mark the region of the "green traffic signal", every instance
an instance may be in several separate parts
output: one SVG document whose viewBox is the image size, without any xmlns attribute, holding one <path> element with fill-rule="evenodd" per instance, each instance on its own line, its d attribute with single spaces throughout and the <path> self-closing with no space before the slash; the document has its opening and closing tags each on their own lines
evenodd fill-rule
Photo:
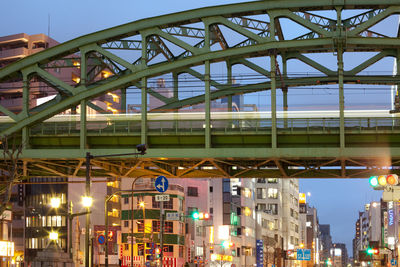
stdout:
<svg viewBox="0 0 400 267">
<path fill-rule="evenodd" d="M 199 212 L 195 211 L 197 212 L 193 212 L 192 214 L 192 218 L 195 220 L 198 220 L 199 218 Z"/>
<path fill-rule="evenodd" d="M 371 255 L 373 254 L 378 255 L 379 253 L 379 249 L 377 248 L 368 248 L 366 251 L 367 255 Z"/>
<path fill-rule="evenodd" d="M 372 187 L 377 187 L 379 185 L 378 178 L 377 176 L 372 176 L 371 178 L 370 176 L 369 183 Z"/>
</svg>

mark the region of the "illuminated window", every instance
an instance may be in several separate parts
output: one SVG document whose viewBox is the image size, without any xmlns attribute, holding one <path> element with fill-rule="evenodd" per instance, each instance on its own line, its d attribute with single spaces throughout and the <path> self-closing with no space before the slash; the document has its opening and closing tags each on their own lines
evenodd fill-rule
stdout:
<svg viewBox="0 0 400 267">
<path fill-rule="evenodd" d="M 137 232 L 144 232 L 144 221 L 142 220 L 138 220 L 136 221 L 137 225 Z"/>
<path fill-rule="evenodd" d="M 274 230 L 275 229 L 275 225 L 273 221 L 269 221 L 268 223 L 268 227 L 270 230 Z"/>
<path fill-rule="evenodd" d="M 246 188 L 244 190 L 244 196 L 247 198 L 251 198 L 252 197 L 252 193 L 250 189 Z"/>
<path fill-rule="evenodd" d="M 244 215 L 247 216 L 251 216 L 252 213 L 250 208 L 246 207 L 244 209 Z"/>
<path fill-rule="evenodd" d="M 113 209 L 112 212 L 112 216 L 117 218 L 118 216 L 119 218 L 119 210 L 117 209 Z"/>
<path fill-rule="evenodd" d="M 274 183 L 274 184 L 278 183 L 278 179 L 276 178 L 268 178 L 268 183 Z"/>
<path fill-rule="evenodd" d="M 80 77 L 73 73 L 72 74 L 71 80 L 76 83 L 78 83 L 76 84 L 80 83 Z"/>
<path fill-rule="evenodd" d="M 109 71 L 103 70 L 101 73 L 101 78 L 103 78 L 104 79 L 109 77 L 112 73 Z"/>
<path fill-rule="evenodd" d="M 120 198 L 118 195 L 114 195 L 111 199 L 110 201 L 115 202 L 113 203 L 118 203 Z"/>
<path fill-rule="evenodd" d="M 271 199 L 277 199 L 278 197 L 278 189 L 276 188 L 268 188 L 268 198 Z"/>
</svg>

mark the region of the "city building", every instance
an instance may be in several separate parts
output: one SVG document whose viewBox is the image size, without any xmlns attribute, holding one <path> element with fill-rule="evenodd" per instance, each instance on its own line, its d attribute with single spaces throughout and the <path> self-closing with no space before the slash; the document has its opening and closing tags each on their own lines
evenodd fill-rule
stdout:
<svg viewBox="0 0 400 267">
<path fill-rule="evenodd" d="M 16 61 L 59 44 L 57 41 L 44 34 L 29 35 L 24 33 L 21 33 L 12 35 L 0 37 L 0 68 L 4 67 Z M 14 78 L 0 84 L 0 105 L 15 113 L 22 111 L 22 93 L 23 83 L 20 78 Z M 33 108 L 52 100 L 58 92 L 53 86 L 38 75 L 31 75 L 28 82 L 29 90 L 29 108 Z M 77 85 L 80 81 L 80 63 L 78 55 L 70 55 L 66 57 L 70 59 L 71 64 L 66 66 L 57 66 L 57 64 L 50 64 L 42 67 L 47 72 L 56 78 L 72 86 Z M 121 101 L 122 92 L 119 90 L 114 93 L 110 92 L 97 98 L 89 103 L 87 107 L 88 114 L 95 114 L 99 112 L 106 113 L 119 113 L 121 110 L 125 112 L 126 108 L 121 105 L 127 102 Z M 103 66 L 101 71 L 94 71 L 95 66 L 88 69 L 88 82 L 95 82 L 102 79 L 112 76 L 112 67 L 107 68 Z M 91 62 L 98 62 L 99 58 L 94 55 L 88 56 L 88 65 L 92 66 Z M 67 111 L 64 113 L 79 112 L 79 106 L 74 110 Z"/>
<path fill-rule="evenodd" d="M 145 178 L 138 180 L 134 186 L 133 194 L 129 192 L 121 194 L 121 240 L 119 249 L 122 266 L 127 266 L 133 264 L 133 266 L 142 266 L 147 262 L 155 262 L 159 260 L 156 256 L 160 254 L 160 250 L 163 249 L 164 259 L 164 265 L 168 264 L 172 266 L 182 266 L 185 262 L 185 255 L 184 251 L 185 241 L 185 218 L 183 214 L 185 210 L 185 200 L 184 189 L 181 185 L 169 184 L 168 190 L 169 200 L 161 202 L 157 200 L 156 196 L 161 194 L 155 190 L 154 183 L 154 179 Z M 161 221 L 160 212 L 161 204 L 165 214 L 164 231 L 161 231 Z M 121 188 L 127 190 L 132 188 L 130 181 L 122 181 Z M 168 213 L 179 213 L 172 221 L 168 219 L 169 217 Z M 160 247 L 161 235 L 163 239 L 163 248 Z"/>
<path fill-rule="evenodd" d="M 306 213 L 300 213 L 300 242 L 301 246 L 305 249 L 310 250 L 311 260 L 306 262 L 305 266 L 306 265 L 310 267 L 314 266 L 318 266 L 320 264 L 320 260 L 322 249 L 321 235 L 319 221 L 317 214 L 317 209 L 306 204 Z"/>
<path fill-rule="evenodd" d="M 185 196 L 186 209 L 183 215 L 185 219 L 185 227 L 186 231 L 185 246 L 186 250 L 185 252 L 186 262 L 194 264 L 201 264 L 210 262 L 211 258 L 210 251 L 213 246 L 213 236 L 214 228 L 213 223 L 214 209 L 211 205 L 210 194 L 213 189 L 210 185 L 210 179 L 169 179 L 169 183 L 178 184 L 184 188 Z M 200 218 L 200 213 L 203 216 Z"/>
<path fill-rule="evenodd" d="M 213 219 L 213 233 L 210 248 L 211 259 L 210 266 L 221 266 L 221 264 L 236 264 L 236 266 L 253 266 L 256 262 L 256 237 L 256 217 L 254 197 L 255 197 L 255 179 L 210 179 L 210 205 L 213 209 L 212 217 Z"/>
<path fill-rule="evenodd" d="M 320 258 L 322 262 L 326 262 L 330 259 L 331 255 L 332 242 L 332 238 L 330 232 L 330 225 L 328 224 L 320 224 L 319 226 L 321 235 L 321 239 L 322 247 L 321 256 Z"/>
<path fill-rule="evenodd" d="M 333 246 L 331 254 L 333 258 L 333 261 L 335 265 L 335 267 L 347 267 L 349 260 L 347 249 L 345 244 L 343 243 L 334 243 Z"/>
<path fill-rule="evenodd" d="M 293 250 L 299 247 L 299 239 L 300 235 L 299 230 L 299 194 L 298 179 L 279 179 L 273 178 L 265 179 L 261 178 L 256 180 L 256 206 L 257 211 L 263 212 L 268 214 L 270 218 L 266 218 L 270 230 L 273 230 L 274 247 L 283 251 Z M 282 253 L 275 253 L 280 256 L 275 258 L 277 266 L 282 266 Z M 284 266 L 289 266 L 296 263 L 289 260 L 288 259 Z"/>
</svg>

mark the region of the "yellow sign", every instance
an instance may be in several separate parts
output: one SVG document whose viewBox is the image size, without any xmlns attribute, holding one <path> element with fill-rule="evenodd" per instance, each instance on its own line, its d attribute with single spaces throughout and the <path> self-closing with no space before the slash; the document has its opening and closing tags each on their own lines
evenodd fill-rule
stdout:
<svg viewBox="0 0 400 267">
<path fill-rule="evenodd" d="M 14 255 L 14 242 L 2 241 L 0 241 L 0 256 L 9 257 L 13 257 Z"/>
<path fill-rule="evenodd" d="M 302 204 L 306 204 L 306 194 L 304 193 L 299 193 L 299 203 Z"/>
<path fill-rule="evenodd" d="M 211 260 L 214 261 L 225 261 L 232 262 L 233 259 L 232 256 L 228 255 L 215 254 L 211 254 Z"/>
</svg>

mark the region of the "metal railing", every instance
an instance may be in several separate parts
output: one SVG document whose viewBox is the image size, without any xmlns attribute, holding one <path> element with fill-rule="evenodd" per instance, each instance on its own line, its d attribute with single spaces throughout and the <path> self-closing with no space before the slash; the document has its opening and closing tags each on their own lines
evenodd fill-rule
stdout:
<svg viewBox="0 0 400 267">
<path fill-rule="evenodd" d="M 285 119 L 279 118 L 277 121 L 277 131 L 286 133 L 295 132 L 326 132 L 339 131 L 340 121 L 338 118 L 289 118 Z M 211 132 L 216 134 L 221 133 L 239 133 L 244 132 L 267 133 L 271 131 L 272 123 L 270 118 L 264 118 L 260 119 L 235 119 L 211 120 Z M 205 130 L 205 124 L 203 120 L 173 120 L 169 121 L 149 121 L 147 125 L 149 134 L 204 134 Z M 104 121 L 87 122 L 87 131 L 88 135 L 140 135 L 141 127 L 140 121 L 121 120 L 117 121 L 106 120 Z M 389 117 L 353 118 L 345 118 L 345 131 L 400 131 L 400 118 L 394 117 Z M 80 129 L 80 124 L 76 121 L 71 121 L 67 122 L 44 122 L 31 127 L 30 132 L 31 136 L 52 135 L 79 135 Z M 0 130 L 7 125 L 1 124 L 0 123 Z"/>
</svg>

